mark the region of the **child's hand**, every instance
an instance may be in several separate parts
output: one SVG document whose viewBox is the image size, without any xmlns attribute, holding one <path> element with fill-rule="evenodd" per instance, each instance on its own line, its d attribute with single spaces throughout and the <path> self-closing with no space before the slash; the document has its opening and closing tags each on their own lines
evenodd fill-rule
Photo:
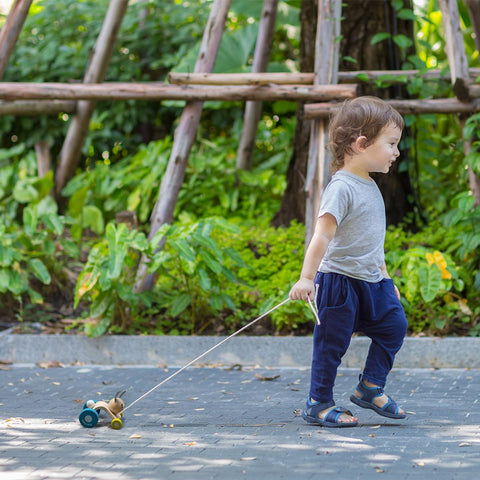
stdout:
<svg viewBox="0 0 480 480">
<path fill-rule="evenodd" d="M 292 288 L 289 294 L 289 298 L 292 300 L 302 300 L 307 301 L 309 297 L 313 302 L 315 291 L 314 284 L 313 280 L 305 278 L 300 278 Z"/>
<path fill-rule="evenodd" d="M 399 301 L 401 298 L 400 292 L 397 286 L 395 284 L 394 286 L 394 290 L 395 294 Z"/>
</svg>

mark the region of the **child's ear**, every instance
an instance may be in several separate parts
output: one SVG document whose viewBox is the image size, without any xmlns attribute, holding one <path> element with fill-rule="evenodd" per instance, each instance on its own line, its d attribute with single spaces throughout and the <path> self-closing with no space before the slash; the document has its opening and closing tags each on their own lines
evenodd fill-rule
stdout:
<svg viewBox="0 0 480 480">
<path fill-rule="evenodd" d="M 364 151 L 367 146 L 367 138 L 364 136 L 358 136 L 355 142 L 355 147 L 359 152 Z"/>
</svg>

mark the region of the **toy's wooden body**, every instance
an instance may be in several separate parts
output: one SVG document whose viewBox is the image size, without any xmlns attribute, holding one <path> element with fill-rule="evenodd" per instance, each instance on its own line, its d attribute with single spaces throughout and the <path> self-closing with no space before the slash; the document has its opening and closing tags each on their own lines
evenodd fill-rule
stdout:
<svg viewBox="0 0 480 480">
<path fill-rule="evenodd" d="M 87 428 L 91 428 L 97 425 L 99 419 L 99 415 L 101 411 L 105 412 L 111 419 L 111 427 L 114 429 L 120 429 L 122 426 L 122 422 L 121 418 L 123 415 L 124 403 L 119 394 L 118 394 L 108 402 L 89 400 L 84 404 L 82 411 L 79 416 L 79 420 L 82 425 Z"/>
</svg>

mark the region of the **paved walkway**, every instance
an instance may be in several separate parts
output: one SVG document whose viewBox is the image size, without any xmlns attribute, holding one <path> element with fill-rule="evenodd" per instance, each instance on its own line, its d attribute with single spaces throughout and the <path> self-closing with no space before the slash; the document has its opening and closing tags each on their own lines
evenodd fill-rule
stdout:
<svg viewBox="0 0 480 480">
<path fill-rule="evenodd" d="M 142 479 L 325 479 L 405 479 L 466 480 L 478 478 L 480 469 L 480 370 L 452 369 L 396 369 L 391 373 L 388 391 L 410 414 L 406 420 L 392 421 L 350 404 L 348 399 L 357 382 L 358 369 L 342 368 L 336 386 L 336 403 L 348 406 L 360 419 L 360 426 L 349 429 L 324 429 L 306 424 L 294 411 L 303 407 L 309 384 L 309 370 L 304 368 L 190 367 L 126 411 L 122 430 L 112 430 L 106 416 L 92 429 L 81 427 L 77 417 L 87 399 L 109 399 L 119 390 L 126 389 L 125 399 L 127 406 L 176 370 L 150 367 L 126 367 L 70 366 L 63 368 L 44 368 L 18 365 L 5 366 L 0 372 L 0 479 Z"/>
</svg>

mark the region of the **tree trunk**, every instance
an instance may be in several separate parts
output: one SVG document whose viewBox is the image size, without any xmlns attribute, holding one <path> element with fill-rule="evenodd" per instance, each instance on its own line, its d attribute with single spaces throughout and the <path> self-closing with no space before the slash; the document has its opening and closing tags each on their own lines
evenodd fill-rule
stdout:
<svg viewBox="0 0 480 480">
<path fill-rule="evenodd" d="M 367 2 L 356 0 L 347 0 L 343 3 L 342 12 L 343 20 L 341 26 L 342 41 L 340 47 L 343 56 L 349 56 L 358 60 L 354 67 L 358 70 L 400 70 L 401 64 L 400 52 L 392 41 L 378 43 L 370 46 L 370 41 L 375 33 L 388 31 L 393 35 L 401 33 L 413 39 L 413 26 L 411 22 L 397 19 L 389 2 L 384 0 L 371 0 Z M 294 219 L 305 223 L 305 195 L 304 191 L 308 148 L 308 122 L 303 117 L 303 113 L 297 112 L 297 123 L 292 154 L 287 174 L 287 186 L 279 211 L 272 221 L 273 225 L 287 225 Z M 400 223 L 408 212 L 413 211 L 413 207 L 408 200 L 408 196 L 414 194 L 407 172 L 398 172 L 400 163 L 406 159 L 406 152 L 402 152 L 401 160 L 396 162 L 388 175 L 374 175 L 384 197 L 388 224 Z M 311 19 L 316 18 L 317 2 L 313 0 L 303 0 L 301 12 L 302 35 L 301 40 L 300 60 L 302 72 L 312 72 L 314 67 L 316 22 Z M 387 90 L 381 90 L 366 84 L 359 86 L 358 93 L 364 95 L 368 94 L 386 98 L 407 98 L 402 85 L 394 85 Z M 339 70 L 344 72 L 352 69 L 352 63 L 340 60 Z M 411 0 L 405 1 L 405 8 L 411 8 Z M 300 104 L 299 110 L 304 107 Z"/>
<path fill-rule="evenodd" d="M 358 63 L 354 64 L 356 70 L 399 70 L 402 62 L 401 53 L 399 49 L 391 39 L 371 45 L 372 36 L 379 32 L 389 32 L 392 36 L 402 34 L 413 40 L 413 26 L 411 21 L 398 19 L 390 1 L 382 0 L 371 0 L 367 2 L 356 0 L 345 0 L 343 12 L 341 51 L 343 56 L 353 57 Z M 387 224 L 396 224 L 402 221 L 407 213 L 414 211 L 414 206 L 408 200 L 409 196 L 415 197 L 408 173 L 399 171 L 403 162 L 408 161 L 407 150 L 403 150 L 401 155 L 388 174 L 376 174 L 372 175 L 377 182 L 385 200 Z M 383 98 L 408 98 L 405 88 L 400 85 L 393 85 L 388 89 L 379 89 L 372 85 L 360 85 L 358 93 L 374 95 Z M 340 60 L 340 70 L 351 70 L 353 63 Z M 405 0 L 404 8 L 412 9 L 412 0 Z M 406 51 L 407 55 L 414 52 Z"/>
<path fill-rule="evenodd" d="M 308 156 L 311 121 L 304 120 L 304 103 L 298 103 L 296 118 L 296 125 L 291 156 L 287 173 L 287 184 L 280 208 L 272 221 L 273 226 L 288 226 L 293 219 L 301 222 L 305 222 L 305 212 L 306 196 L 304 191 Z M 317 16 L 318 0 L 302 0 L 300 16 L 301 29 L 300 52 L 300 72 L 314 72 Z"/>
</svg>

